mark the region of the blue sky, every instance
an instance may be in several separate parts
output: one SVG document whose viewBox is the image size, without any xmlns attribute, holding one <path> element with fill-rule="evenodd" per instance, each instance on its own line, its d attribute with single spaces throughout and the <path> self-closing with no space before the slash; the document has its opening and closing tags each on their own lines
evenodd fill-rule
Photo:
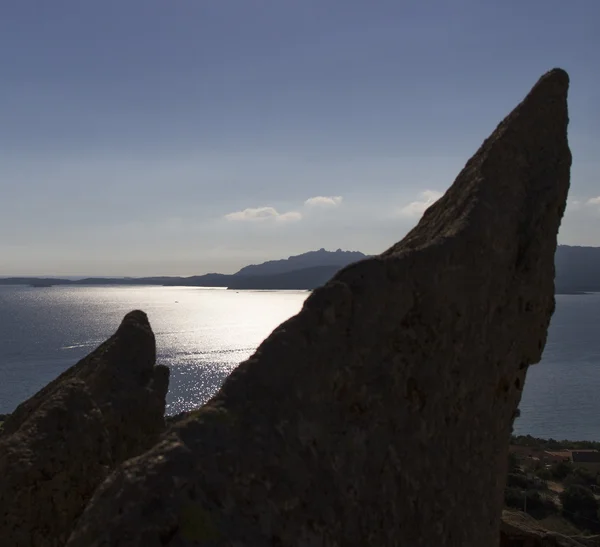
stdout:
<svg viewBox="0 0 600 547">
<path fill-rule="evenodd" d="M 445 190 L 480 144 L 545 71 L 559 65 L 571 74 L 569 138 L 574 158 L 570 202 L 559 237 L 562 243 L 600 246 L 600 136 L 600 72 L 598 68 L 600 5 L 599 0 L 465 0 L 424 2 L 389 0 L 105 0 L 101 2 L 21 0 L 0 5 L 0 252 L 0 275 L 29 274 L 149 275 L 156 274 L 186 275 L 211 271 L 233 272 L 242 265 L 323 247 L 380 252 L 399 239 L 415 224 L 425 205 Z"/>
</svg>

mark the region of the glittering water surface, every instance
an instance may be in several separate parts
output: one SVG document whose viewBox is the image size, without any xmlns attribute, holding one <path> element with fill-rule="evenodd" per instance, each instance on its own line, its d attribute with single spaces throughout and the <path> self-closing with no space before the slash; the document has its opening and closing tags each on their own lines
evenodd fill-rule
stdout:
<svg viewBox="0 0 600 547">
<path fill-rule="evenodd" d="M 179 287 L 64 287 L 36 288 L 0 286 L 0 412 L 8 412 L 78 360 L 86 355 L 115 331 L 124 315 L 133 309 L 142 309 L 147 313 L 157 340 L 157 361 L 172 368 L 167 412 L 171 414 L 198 406 L 214 394 L 224 379 L 238 363 L 249 357 L 264 338 L 279 324 L 299 311 L 308 293 L 304 291 L 240 291 Z"/>
<path fill-rule="evenodd" d="M 171 414 L 196 407 L 213 395 L 224 379 L 238 363 L 250 356 L 263 339 L 280 323 L 299 311 L 308 293 L 301 291 L 230 291 L 219 289 L 164 287 L 65 287 L 38 288 L 0 286 L 0 413 L 8 412 L 93 349 L 115 331 L 124 315 L 132 309 L 143 309 L 148 315 L 157 339 L 158 361 L 172 368 L 167 412 Z M 521 404 L 522 415 L 515 423 L 515 433 L 557 438 L 600 440 L 600 294 L 579 296 L 559 294 L 542 363 L 530 368 Z"/>
</svg>

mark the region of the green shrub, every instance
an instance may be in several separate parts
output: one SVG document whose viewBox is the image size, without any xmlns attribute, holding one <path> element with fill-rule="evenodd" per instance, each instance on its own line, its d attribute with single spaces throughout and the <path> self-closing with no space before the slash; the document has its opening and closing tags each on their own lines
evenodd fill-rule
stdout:
<svg viewBox="0 0 600 547">
<path fill-rule="evenodd" d="M 552 465 L 550 469 L 550 472 L 553 478 L 560 481 L 564 480 L 568 476 L 573 472 L 573 467 L 571 463 L 563 461 L 557 463 Z"/>
<path fill-rule="evenodd" d="M 539 490 L 529 489 L 524 489 L 509 486 L 505 488 L 504 497 L 504 502 L 506 506 L 524 511 L 533 516 L 540 519 L 552 514 L 557 513 L 557 507 L 551 499 L 543 495 Z"/>
<path fill-rule="evenodd" d="M 532 437 L 531 435 L 521 436 L 511 435 L 511 444 L 515 445 L 532 447 L 547 450 L 576 449 L 595 449 L 600 450 L 600 442 L 590 441 L 574 441 L 564 440 L 558 441 L 554 439 L 544 439 Z"/>
<path fill-rule="evenodd" d="M 546 488 L 545 482 L 541 480 L 535 476 L 528 476 L 522 473 L 509 473 L 507 476 L 507 480 L 506 487 L 515 487 L 520 488 L 524 490 L 538 490 Z"/>
<path fill-rule="evenodd" d="M 597 519 L 598 509 L 598 503 L 591 490 L 583 486 L 574 484 L 569 486 L 560 494 L 560 498 L 565 516 L 576 523 L 588 526 L 594 523 L 598 523 Z"/>
<path fill-rule="evenodd" d="M 596 484 L 596 475 L 592 474 L 588 469 L 581 467 L 574 467 L 571 474 L 566 477 L 564 481 L 565 486 L 576 485 L 584 486 L 588 487 Z"/>
<path fill-rule="evenodd" d="M 523 489 L 526 489 L 528 485 L 527 479 L 525 475 L 516 473 L 508 473 L 507 478 L 506 486 L 511 487 Z"/>
<path fill-rule="evenodd" d="M 536 476 L 545 481 L 552 480 L 553 476 L 550 470 L 544 467 L 543 467 L 536 469 L 535 474 Z"/>
</svg>

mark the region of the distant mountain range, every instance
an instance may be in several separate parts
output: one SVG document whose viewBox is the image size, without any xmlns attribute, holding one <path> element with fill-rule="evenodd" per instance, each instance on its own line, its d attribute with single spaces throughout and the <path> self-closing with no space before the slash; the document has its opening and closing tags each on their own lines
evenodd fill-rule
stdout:
<svg viewBox="0 0 600 547">
<path fill-rule="evenodd" d="M 98 278 L 73 279 L 20 277 L 0 278 L 0 285 L 28 285 L 38 287 L 44 287 L 56 285 L 146 285 L 224 287 L 239 290 L 247 289 L 280 290 L 310 290 L 322 285 L 326 282 L 339 270 L 349 264 L 368 257 L 361 252 L 339 250 L 332 252 L 321 249 L 279 260 L 268 261 L 261 264 L 247 266 L 232 275 L 214 273 L 188 277 Z M 562 245 L 558 247 L 555 260 L 556 268 L 556 293 L 600 292 L 600 247 L 582 247 Z"/>
<path fill-rule="evenodd" d="M 27 277 L 0 278 L 0 285 L 27 285 L 37 287 L 46 287 L 58 285 L 146 285 L 224 287 L 241 290 L 246 289 L 291 289 L 313 289 L 327 282 L 338 270 L 351 263 L 368 257 L 360 252 L 339 250 L 332 252 L 321 249 L 283 259 L 265 262 L 261 264 L 246 266 L 234 274 L 211 273 L 203 275 L 184 277 L 170 277 L 164 276 L 133 278 L 132 277 L 112 278 L 100 277 L 79 279 Z"/>
<path fill-rule="evenodd" d="M 270 275 L 235 275 L 228 284 L 228 289 L 243 289 L 298 290 L 303 289 L 307 290 L 316 288 L 326 283 L 342 267 L 334 265 L 327 265 L 325 266 L 316 266 L 289 271 Z"/>
<path fill-rule="evenodd" d="M 356 251 L 343 251 L 340 249 L 334 252 L 329 252 L 322 248 L 317 251 L 311 251 L 285 259 L 269 261 L 256 265 L 250 265 L 243 268 L 236 273 L 235 276 L 255 276 L 274 275 L 288 273 L 293 271 L 317 267 L 335 267 L 339 268 L 362 259 L 366 258 L 367 255 Z"/>
</svg>

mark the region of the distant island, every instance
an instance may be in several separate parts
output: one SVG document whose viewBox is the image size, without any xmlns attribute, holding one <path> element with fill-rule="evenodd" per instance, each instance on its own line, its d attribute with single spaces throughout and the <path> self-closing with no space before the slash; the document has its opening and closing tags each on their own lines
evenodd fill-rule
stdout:
<svg viewBox="0 0 600 547">
<path fill-rule="evenodd" d="M 18 277 L 0 278 L 0 285 L 26 285 L 34 287 L 46 287 L 58 285 L 148 285 L 171 286 L 221 287 L 235 290 L 311 290 L 325 283 L 343 267 L 368 257 L 364 253 L 356 251 L 330 251 L 320 249 L 278 260 L 269 261 L 259 264 L 246 266 L 233 274 L 210 273 L 202 275 L 184 277 L 166 276 L 131 278 L 133 277 L 109 278 L 93 277 L 75 280 L 71 279 L 32 277 Z M 588 292 L 600 292 L 600 247 L 569 246 L 563 245 L 557 247 L 555 259 L 557 294 L 582 294 Z"/>
</svg>

